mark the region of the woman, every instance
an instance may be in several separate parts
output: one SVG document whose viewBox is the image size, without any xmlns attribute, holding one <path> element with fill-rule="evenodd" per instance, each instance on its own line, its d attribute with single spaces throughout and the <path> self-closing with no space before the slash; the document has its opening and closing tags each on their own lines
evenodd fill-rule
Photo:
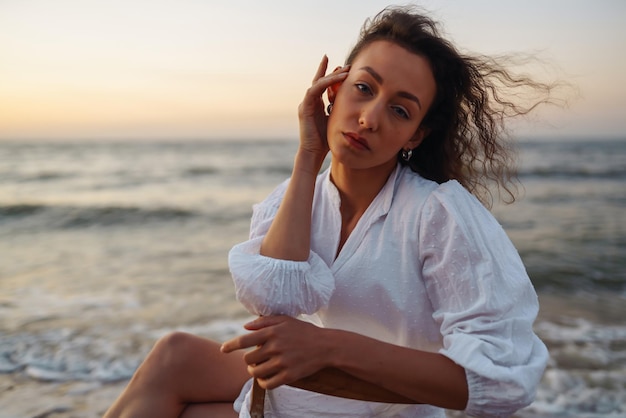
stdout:
<svg viewBox="0 0 626 418">
<path fill-rule="evenodd" d="M 506 191 L 511 191 L 508 153 L 501 141 L 503 115 L 526 112 L 494 95 L 493 85 L 547 87 L 514 78 L 490 61 L 462 56 L 440 36 L 433 21 L 408 8 L 388 8 L 364 26 L 359 41 L 343 66 L 326 76 L 327 58 L 323 59 L 299 109 L 300 145 L 295 157 L 292 176 L 254 209 L 250 240 L 234 247 L 228 257 L 239 300 L 260 318 L 245 326 L 251 332 L 222 344 L 177 332 L 159 341 L 106 416 L 235 416 L 230 403 L 245 417 L 250 406 L 251 376 L 267 391 L 265 417 L 445 417 L 444 409 L 458 409 L 477 416 L 507 416 L 530 403 L 547 361 L 547 350 L 531 329 L 538 310 L 536 295 L 517 253 L 500 226 L 472 193 L 484 198 L 490 178 Z M 339 375 L 347 396 L 362 400 L 334 397 L 296 388 L 319 388 L 332 393 Z M 387 392 L 386 402 L 368 402 L 371 386 Z M 317 175 L 328 152 L 332 155 L 329 169 Z M 328 117 L 324 112 L 323 92 L 329 99 Z M 395 398 L 414 402 L 396 404 Z"/>
</svg>

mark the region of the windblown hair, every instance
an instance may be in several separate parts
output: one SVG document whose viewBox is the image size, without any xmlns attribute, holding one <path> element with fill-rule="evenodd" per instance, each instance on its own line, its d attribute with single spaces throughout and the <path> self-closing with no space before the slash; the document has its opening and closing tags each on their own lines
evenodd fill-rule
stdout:
<svg viewBox="0 0 626 418">
<path fill-rule="evenodd" d="M 455 178 L 489 208 L 493 202 L 492 187 L 494 184 L 501 199 L 509 203 L 515 200 L 518 185 L 515 162 L 515 150 L 510 144 L 504 121 L 510 117 L 525 115 L 540 104 L 549 102 L 553 85 L 537 82 L 526 76 L 515 76 L 501 64 L 506 58 L 462 55 L 453 45 L 442 37 L 437 23 L 412 6 L 387 8 L 371 19 L 367 20 L 361 30 L 360 38 L 348 56 L 345 64 L 351 64 L 362 50 L 373 42 L 381 40 L 390 41 L 429 60 L 436 84 L 436 96 L 421 125 L 428 133 L 408 162 L 398 158 L 402 164 L 408 164 L 412 170 L 426 178 L 441 183 Z M 520 90 L 532 89 L 537 99 L 530 103 L 516 103 L 520 97 Z"/>
</svg>

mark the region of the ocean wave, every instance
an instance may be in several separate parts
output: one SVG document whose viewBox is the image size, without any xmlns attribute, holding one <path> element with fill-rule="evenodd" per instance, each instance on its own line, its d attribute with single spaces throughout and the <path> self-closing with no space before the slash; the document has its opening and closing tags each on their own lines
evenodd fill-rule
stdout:
<svg viewBox="0 0 626 418">
<path fill-rule="evenodd" d="M 576 291 L 608 291 L 626 295 L 626 271 L 624 267 L 624 258 L 617 254 L 608 254 L 602 260 L 598 261 L 598 256 L 593 254 L 587 255 L 579 254 L 572 256 L 564 256 L 555 252 L 551 253 L 527 250 L 519 252 L 528 270 L 529 275 L 536 289 L 547 292 L 562 293 Z"/>
<path fill-rule="evenodd" d="M 193 217 L 195 213 L 187 210 L 175 208 L 167 208 L 149 209 L 133 207 L 122 207 L 108 206 L 110 207 L 92 208 L 94 207 L 77 209 L 63 212 L 68 215 L 61 226 L 65 228 L 81 227 L 95 225 L 100 225 L 105 226 L 127 224 L 143 223 L 151 221 L 157 221 L 183 219 Z"/>
<path fill-rule="evenodd" d="M 276 165 L 268 165 L 252 166 L 234 167 L 222 168 L 211 166 L 200 166 L 187 168 L 181 173 L 185 177 L 207 176 L 222 175 L 226 178 L 230 177 L 241 178 L 246 178 L 260 176 L 278 176 L 286 178 L 290 176 L 292 172 L 292 166 L 288 164 L 278 164 Z"/>
<path fill-rule="evenodd" d="M 173 329 L 137 330 L 130 335 L 123 329 L 111 331 L 105 335 L 98 335 L 67 328 L 56 328 L 38 332 L 21 332 L 13 334 L 4 334 L 0 331 L 0 373 L 19 373 L 35 380 L 51 382 L 92 381 L 105 383 L 129 379 L 158 338 L 175 330 Z M 241 320 L 216 320 L 203 325 L 176 328 L 176 330 L 206 336 L 220 341 L 224 341 L 242 333 L 243 325 L 249 318 Z"/>
<path fill-rule="evenodd" d="M 22 373 L 32 379 L 43 381 L 57 382 L 72 381 L 89 381 L 112 382 L 129 378 L 141 361 L 140 355 L 130 353 L 124 358 L 117 358 L 115 351 L 110 350 L 110 344 L 95 337 L 81 335 L 75 331 L 66 328 L 50 330 L 40 333 L 21 333 L 14 335 L 2 335 L 2 344 L 0 344 L 0 372 L 7 373 Z M 143 352 L 147 351 L 144 347 Z"/>
<path fill-rule="evenodd" d="M 185 170 L 184 169 L 183 175 L 191 177 L 200 176 L 215 175 L 220 173 L 219 169 L 215 167 L 208 166 L 206 167 L 192 167 Z"/>
<path fill-rule="evenodd" d="M 0 219 L 10 217 L 16 217 L 32 215 L 42 211 L 46 209 L 46 205 L 30 204 L 16 204 L 10 205 L 0 206 Z"/>
<path fill-rule="evenodd" d="M 72 173 L 52 171 L 45 171 L 33 173 L 20 173 L 13 170 L 0 172 L 0 183 L 10 184 L 13 183 L 29 183 L 48 182 L 70 178 L 77 174 Z"/>
<path fill-rule="evenodd" d="M 52 205 L 23 203 L 19 204 L 0 205 L 0 234 L 12 234 L 24 232 L 39 232 L 53 230 L 69 230 L 96 227 L 117 227 L 121 226 L 142 228 L 154 223 L 160 224 L 199 221 L 208 225 L 213 224 L 226 225 L 239 222 L 249 222 L 251 214 L 251 208 L 247 206 L 227 207 L 216 207 L 208 206 L 204 208 L 190 209 L 171 207 L 160 207 L 152 208 L 128 206 L 89 206 L 85 207 L 77 206 L 56 206 Z"/>
<path fill-rule="evenodd" d="M 577 180 L 583 179 L 616 180 L 621 180 L 626 179 L 626 168 L 600 168 L 588 169 L 577 167 L 538 167 L 536 168 L 520 170 L 518 174 L 520 178 L 535 178 L 558 179 L 564 179 Z"/>
<path fill-rule="evenodd" d="M 292 165 L 274 165 L 272 166 L 248 167 L 242 169 L 242 172 L 247 173 L 253 174 L 274 175 L 278 175 L 286 178 L 292 175 Z"/>
<path fill-rule="evenodd" d="M 537 324 L 536 331 L 548 347 L 550 354 L 550 361 L 539 388 L 536 400 L 531 409 L 535 412 L 547 417 L 566 416 L 580 416 L 583 411 L 591 417 L 625 412 L 626 398 L 626 328 L 622 325 L 602 325 L 580 318 L 573 318 L 565 323 L 558 323 L 543 321 Z"/>
<path fill-rule="evenodd" d="M 0 206 L 0 223 L 28 219 L 32 227 L 44 225 L 63 229 L 68 228 L 77 228 L 93 226 L 106 226 L 125 225 L 159 221 L 171 221 L 188 219 L 199 215 L 198 213 L 190 210 L 178 208 L 149 208 L 114 206 L 93 207 L 61 206 L 54 206 L 39 204 L 12 204 Z"/>
</svg>

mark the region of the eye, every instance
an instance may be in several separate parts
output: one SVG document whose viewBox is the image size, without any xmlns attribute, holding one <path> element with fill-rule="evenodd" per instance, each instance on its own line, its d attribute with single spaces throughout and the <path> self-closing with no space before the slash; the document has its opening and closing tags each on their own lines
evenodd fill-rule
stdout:
<svg viewBox="0 0 626 418">
<path fill-rule="evenodd" d="M 400 106 L 393 106 L 392 109 L 394 113 L 398 116 L 403 119 L 407 119 L 407 121 L 410 117 L 410 116 L 407 110 L 404 108 Z"/>
<path fill-rule="evenodd" d="M 372 94 L 371 88 L 366 84 L 364 83 L 356 83 L 355 86 L 358 91 L 364 94 L 368 94 L 368 95 Z"/>
</svg>

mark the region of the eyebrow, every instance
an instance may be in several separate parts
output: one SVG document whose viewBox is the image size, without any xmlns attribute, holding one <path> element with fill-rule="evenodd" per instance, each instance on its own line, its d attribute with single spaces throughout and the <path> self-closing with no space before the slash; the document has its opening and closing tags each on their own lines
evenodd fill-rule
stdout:
<svg viewBox="0 0 626 418">
<path fill-rule="evenodd" d="M 369 73 L 381 86 L 384 82 L 383 78 L 370 66 L 365 66 L 359 69 L 363 70 Z M 418 97 L 406 91 L 402 91 L 398 93 L 399 96 L 416 102 L 419 108 L 422 109 L 421 103 Z"/>
</svg>

